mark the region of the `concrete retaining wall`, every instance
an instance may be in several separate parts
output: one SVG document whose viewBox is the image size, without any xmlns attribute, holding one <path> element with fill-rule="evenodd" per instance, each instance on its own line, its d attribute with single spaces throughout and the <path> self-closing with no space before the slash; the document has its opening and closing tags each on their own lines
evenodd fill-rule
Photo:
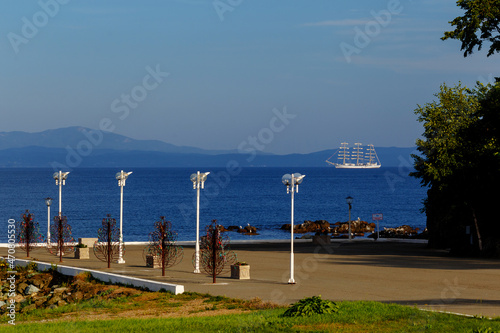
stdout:
<svg viewBox="0 0 500 333">
<path fill-rule="evenodd" d="M 65 275 L 74 276 L 83 272 L 87 272 L 91 273 L 93 277 L 104 282 L 125 284 L 137 287 L 147 288 L 152 291 L 158 291 L 162 289 L 169 291 L 176 295 L 184 292 L 184 286 L 159 282 L 155 281 L 131 277 L 110 273 L 87 269 L 67 266 L 57 265 L 57 271 Z M 43 262 L 20 259 L 16 259 L 15 265 L 26 266 L 31 262 L 37 263 L 39 270 L 46 270 L 51 268 L 51 264 Z"/>
</svg>

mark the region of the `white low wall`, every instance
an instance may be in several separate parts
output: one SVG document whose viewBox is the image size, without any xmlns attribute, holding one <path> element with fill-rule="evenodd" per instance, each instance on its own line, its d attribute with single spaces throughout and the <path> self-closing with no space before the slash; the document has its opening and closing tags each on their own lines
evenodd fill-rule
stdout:
<svg viewBox="0 0 500 333">
<path fill-rule="evenodd" d="M 116 274 L 93 270 L 67 266 L 57 265 L 57 271 L 65 275 L 74 276 L 83 272 L 87 272 L 91 273 L 93 277 L 104 282 L 115 283 L 120 283 L 130 285 L 137 287 L 147 288 L 152 291 L 158 291 L 162 289 L 169 291 L 176 295 L 184 292 L 184 286 L 159 282 L 155 281 L 125 276 Z M 43 262 L 20 259 L 16 259 L 14 264 L 25 267 L 31 262 L 37 263 L 39 270 L 46 270 L 51 268 L 51 264 Z"/>
</svg>

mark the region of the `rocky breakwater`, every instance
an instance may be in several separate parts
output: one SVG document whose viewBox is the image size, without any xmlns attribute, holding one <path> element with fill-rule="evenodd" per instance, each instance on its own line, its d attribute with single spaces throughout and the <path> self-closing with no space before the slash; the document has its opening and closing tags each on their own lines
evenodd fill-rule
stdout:
<svg viewBox="0 0 500 333">
<path fill-rule="evenodd" d="M 376 223 L 369 223 L 365 221 L 359 220 L 351 220 L 351 232 L 353 235 L 364 236 L 365 233 L 372 233 L 376 231 Z M 336 237 L 343 235 L 348 235 L 349 231 L 349 222 L 336 222 L 331 229 L 332 235 Z"/>
<path fill-rule="evenodd" d="M 294 233 L 310 233 L 312 232 L 320 234 L 326 234 L 330 232 L 330 222 L 323 220 L 311 221 L 307 220 L 302 223 L 294 225 Z M 291 224 L 284 224 L 280 227 L 283 230 L 291 231 Z"/>
<path fill-rule="evenodd" d="M 116 286 L 99 284 L 94 282 L 89 273 L 83 273 L 74 277 L 65 276 L 54 270 L 40 272 L 36 270 L 36 265 L 27 265 L 27 268 L 17 268 L 15 297 L 14 295 L 16 312 L 24 313 L 39 308 L 56 308 L 70 303 L 74 303 L 93 298 L 103 298 L 107 299 L 131 295 L 139 292 L 138 290 Z M 10 295 L 7 280 L 6 268 L 0 271 L 0 276 L 2 287 L 0 294 L 0 314 L 3 315 L 7 309 L 5 305 L 9 300 Z"/>
<path fill-rule="evenodd" d="M 418 228 L 414 228 L 408 225 L 404 225 L 394 228 L 385 228 L 379 232 L 381 238 L 410 238 L 427 239 L 427 228 L 422 233 L 418 233 L 420 229 Z M 372 238 L 376 237 L 376 234 L 368 236 Z"/>
<path fill-rule="evenodd" d="M 228 229 L 224 228 L 225 230 L 223 231 L 236 231 L 239 233 L 246 235 L 259 235 L 257 232 L 257 228 L 248 224 L 244 227 L 240 226 L 228 226 Z"/>
</svg>

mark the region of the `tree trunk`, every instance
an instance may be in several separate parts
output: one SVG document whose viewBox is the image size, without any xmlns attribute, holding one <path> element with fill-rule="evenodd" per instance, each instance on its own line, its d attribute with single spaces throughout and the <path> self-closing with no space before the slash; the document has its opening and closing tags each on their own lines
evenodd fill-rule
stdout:
<svg viewBox="0 0 500 333">
<path fill-rule="evenodd" d="M 472 207 L 472 213 L 474 221 L 475 227 L 477 233 L 478 241 L 479 250 L 482 252 L 483 249 L 482 244 L 482 240 L 480 232 L 477 218 L 475 212 L 475 211 Z"/>
<path fill-rule="evenodd" d="M 217 272 L 216 274 L 217 255 L 217 246 L 218 230 L 217 226 L 216 226 L 213 231 L 213 235 L 212 240 L 213 242 L 212 247 L 213 255 L 212 259 L 213 263 L 212 262 L 213 276 L 213 281 L 214 285 L 216 282 L 216 278 Z"/>
<path fill-rule="evenodd" d="M 107 237 L 108 235 L 107 244 L 107 260 L 108 268 L 110 268 L 111 264 L 112 251 L 111 229 L 111 225 L 109 221 L 108 220 L 107 229 Z"/>
</svg>

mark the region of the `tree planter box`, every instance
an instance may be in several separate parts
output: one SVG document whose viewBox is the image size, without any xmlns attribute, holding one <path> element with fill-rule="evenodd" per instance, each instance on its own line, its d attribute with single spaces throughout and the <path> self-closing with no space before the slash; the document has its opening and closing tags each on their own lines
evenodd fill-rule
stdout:
<svg viewBox="0 0 500 333">
<path fill-rule="evenodd" d="M 75 259 L 89 259 L 89 248 L 80 248 L 76 247 L 75 250 Z"/>
<path fill-rule="evenodd" d="M 156 268 L 161 268 L 161 258 L 160 256 L 146 255 L 146 265 L 147 267 Z"/>
<path fill-rule="evenodd" d="M 250 265 L 231 265 L 231 278 L 236 279 L 250 279 Z"/>
</svg>

